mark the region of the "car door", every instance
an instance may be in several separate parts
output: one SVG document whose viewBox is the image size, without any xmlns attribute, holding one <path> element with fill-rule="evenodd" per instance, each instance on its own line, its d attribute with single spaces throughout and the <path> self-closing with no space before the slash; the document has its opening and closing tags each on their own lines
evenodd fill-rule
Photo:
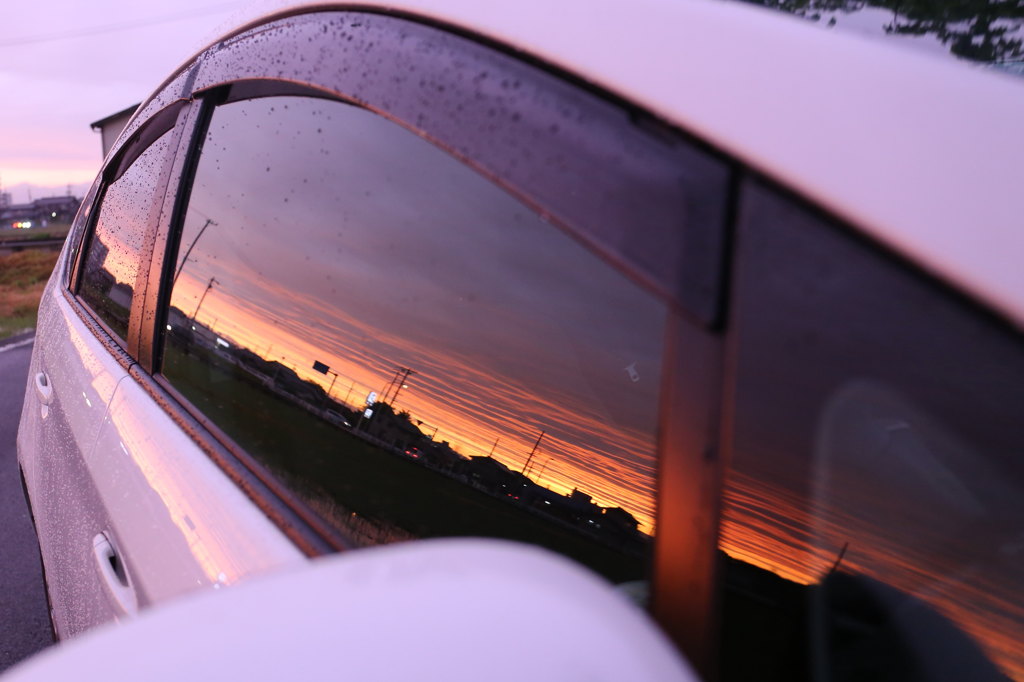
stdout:
<svg viewBox="0 0 1024 682">
<path fill-rule="evenodd" d="M 651 603 L 661 400 L 670 332 L 686 314 L 695 326 L 712 324 L 717 308 L 720 248 L 730 166 L 684 136 L 560 76 L 464 37 L 413 20 L 359 13 L 310 13 L 283 18 L 218 44 L 200 57 L 190 98 L 201 110 L 165 240 L 158 237 L 149 289 L 139 339 L 139 363 L 117 391 L 96 452 L 126 450 L 130 475 L 148 480 L 146 498 L 169 536 L 235 538 L 236 544 L 203 566 L 196 585 L 248 575 L 228 566 L 251 550 L 245 503 L 215 500 L 225 491 L 193 492 L 189 439 L 302 551 L 310 555 L 427 537 L 486 535 L 541 545 L 592 568 L 644 606 Z M 126 565 L 152 598 L 175 593 L 185 581 L 159 586 L 161 546 L 138 519 L 119 534 Z M 146 413 L 155 400 L 167 414 Z"/>
<path fill-rule="evenodd" d="M 42 299 L 24 413 L 19 434 L 20 459 L 33 508 L 57 635 L 62 637 L 126 613 L 112 598 L 104 575 L 115 568 L 106 555 L 105 536 L 108 520 L 94 483 L 96 473 L 87 462 L 114 391 L 133 362 L 127 350 L 132 294 L 139 269 L 152 201 L 162 196 L 161 171 L 171 158 L 172 139 L 166 118 L 158 128 L 143 129 L 105 169 L 76 219 L 75 228 Z M 77 249 L 84 238 L 84 251 Z M 69 284 L 68 273 L 76 273 Z"/>
<path fill-rule="evenodd" d="M 107 169 L 105 190 L 87 234 L 73 286 L 85 320 L 92 318 L 96 335 L 114 341 L 95 355 L 117 368 L 104 374 L 103 412 L 89 415 L 87 441 L 64 457 L 65 465 L 49 473 L 43 489 L 62 487 L 70 492 L 59 498 L 60 513 L 41 513 L 60 543 L 48 548 L 56 630 L 63 637 L 108 621 L 133 615 L 139 608 L 201 587 L 220 588 L 239 579 L 302 557 L 295 548 L 242 494 L 195 444 L 127 374 L 133 366 L 147 297 L 156 293 L 149 280 L 153 244 L 165 233 L 185 152 L 178 154 L 191 113 L 182 99 L 150 114 Z M 80 371 L 97 360 L 74 358 L 71 364 Z"/>
<path fill-rule="evenodd" d="M 694 531 L 689 520 L 657 521 L 659 454 L 690 456 L 664 439 L 664 387 L 684 377 L 694 358 L 679 355 L 680 330 L 714 326 L 719 309 L 720 263 L 731 168 L 720 156 L 628 105 L 498 49 L 426 23 L 357 12 L 288 16 L 221 42 L 199 56 L 187 77 L 179 76 L 173 150 L 160 153 L 160 188 L 146 193 L 147 220 L 135 278 L 95 275 L 93 261 L 116 268 L 98 226 L 86 244 L 74 291 L 111 339 L 122 333 L 127 356 L 90 450 L 82 457 L 92 517 L 80 536 L 91 541 L 90 581 L 77 599 L 103 598 L 103 607 L 79 607 L 61 628 L 69 633 L 195 589 L 215 589 L 308 556 L 418 538 L 451 536 L 496 537 L 540 545 L 591 568 L 639 604 L 651 606 L 652 583 L 698 586 L 712 568 L 714 516 L 703 513 L 692 576 L 654 558 Z M 712 603 L 705 587 L 687 617 L 699 628 Z M 657 614 L 669 623 L 673 609 L 665 598 Z"/>
</svg>

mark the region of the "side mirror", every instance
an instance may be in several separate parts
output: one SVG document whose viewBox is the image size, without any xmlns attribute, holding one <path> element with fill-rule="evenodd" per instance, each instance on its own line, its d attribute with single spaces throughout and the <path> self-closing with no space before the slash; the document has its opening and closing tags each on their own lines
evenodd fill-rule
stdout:
<svg viewBox="0 0 1024 682">
<path fill-rule="evenodd" d="M 121 626 L 105 627 L 59 645 L 13 668 L 1 682 L 33 682 L 81 679 L 85 671 L 145 680 L 228 679 L 262 680 L 342 678 L 356 680 L 444 679 L 448 681 L 521 680 L 695 681 L 697 677 L 649 617 L 600 578 L 568 560 L 535 547 L 494 540 L 448 539 L 413 542 L 330 556 L 294 571 L 268 576 L 228 590 L 199 594 L 147 612 Z"/>
</svg>

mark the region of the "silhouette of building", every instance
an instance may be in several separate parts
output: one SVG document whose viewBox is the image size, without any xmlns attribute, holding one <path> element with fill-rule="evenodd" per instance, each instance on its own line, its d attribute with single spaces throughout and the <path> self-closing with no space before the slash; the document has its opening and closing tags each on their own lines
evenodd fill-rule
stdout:
<svg viewBox="0 0 1024 682">
<path fill-rule="evenodd" d="M 125 127 L 131 117 L 140 105 L 136 104 L 129 107 L 123 110 L 96 121 L 90 124 L 91 129 L 100 132 L 101 136 L 102 155 L 105 158 L 116 140 Z"/>
<path fill-rule="evenodd" d="M 81 203 L 80 199 L 70 196 L 57 196 L 37 199 L 29 203 L 0 205 L 0 224 L 7 226 L 10 222 L 21 221 L 33 221 L 33 226 L 43 227 L 52 222 L 59 223 L 71 223 Z"/>
</svg>

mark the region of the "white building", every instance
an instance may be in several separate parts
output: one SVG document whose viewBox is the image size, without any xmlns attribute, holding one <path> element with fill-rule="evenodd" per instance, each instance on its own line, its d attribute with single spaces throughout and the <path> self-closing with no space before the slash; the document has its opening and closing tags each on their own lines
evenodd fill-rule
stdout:
<svg viewBox="0 0 1024 682">
<path fill-rule="evenodd" d="M 93 130 L 97 130 L 101 133 L 102 154 L 104 159 L 125 126 L 139 105 L 135 104 L 123 110 L 91 123 L 90 126 Z"/>
</svg>

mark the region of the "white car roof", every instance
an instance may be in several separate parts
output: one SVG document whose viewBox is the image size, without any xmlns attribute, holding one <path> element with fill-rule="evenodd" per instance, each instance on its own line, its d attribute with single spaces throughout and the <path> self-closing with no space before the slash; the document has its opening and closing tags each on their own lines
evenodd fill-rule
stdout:
<svg viewBox="0 0 1024 682">
<path fill-rule="evenodd" d="M 628 100 L 708 142 L 821 206 L 976 298 L 1024 329 L 1024 203 L 1019 166 L 1024 156 L 1024 83 L 1017 78 L 858 35 L 837 33 L 781 13 L 727 0 L 578 0 L 495 2 L 472 0 L 368 0 L 355 5 L 269 1 L 254 4 L 234 18 L 234 27 L 290 11 L 338 7 L 403 13 L 458 27 L 530 54 Z"/>
</svg>

